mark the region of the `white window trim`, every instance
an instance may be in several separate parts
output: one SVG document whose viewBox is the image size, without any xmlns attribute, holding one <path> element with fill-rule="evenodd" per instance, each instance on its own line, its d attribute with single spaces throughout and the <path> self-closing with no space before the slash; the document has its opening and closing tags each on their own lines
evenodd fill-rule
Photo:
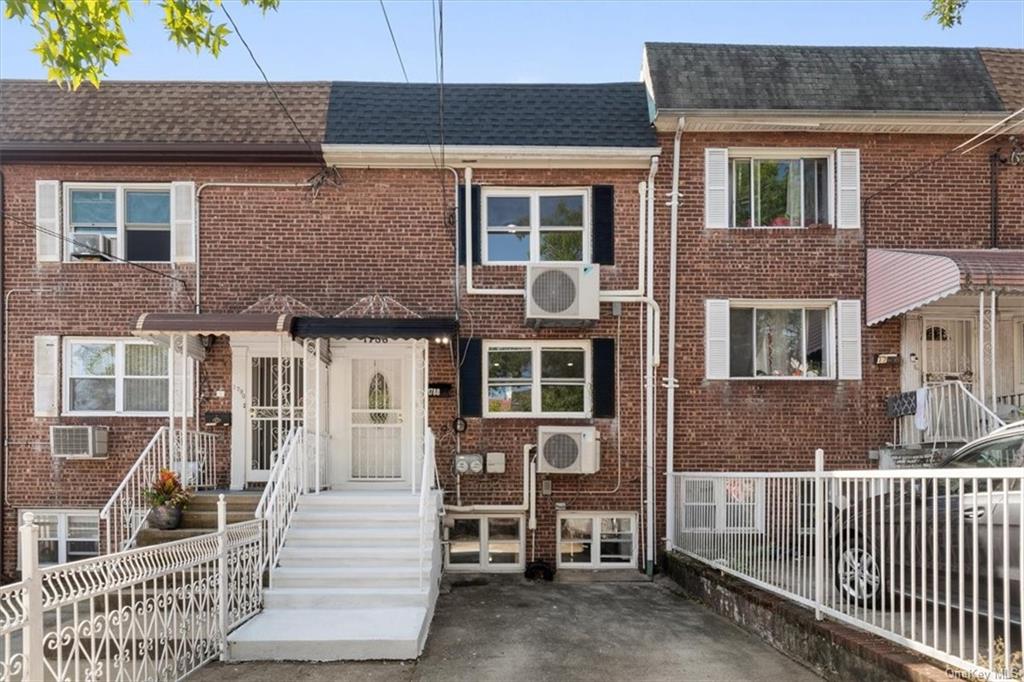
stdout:
<svg viewBox="0 0 1024 682">
<path fill-rule="evenodd" d="M 61 409 L 61 416 L 73 416 L 90 417 L 94 416 L 111 417 L 167 417 L 170 411 L 123 411 L 124 389 L 124 346 L 129 345 L 159 345 L 134 337 L 63 337 L 61 346 L 62 384 L 63 399 Z M 71 409 L 71 397 L 70 384 L 71 378 L 70 346 L 76 344 L 115 344 L 115 372 L 113 376 L 115 383 L 115 411 L 76 411 Z M 187 397 L 191 396 L 194 376 L 190 365 L 186 377 L 186 384 L 183 390 L 186 416 L 193 416 L 192 401 Z M 179 373 L 181 355 L 176 355 L 174 365 L 176 377 Z M 175 376 L 168 376 L 168 381 L 173 385 Z"/>
<path fill-rule="evenodd" d="M 729 299 L 730 312 L 733 308 L 774 309 L 828 310 L 829 341 L 829 362 L 830 374 L 826 376 L 772 376 L 766 375 L 756 376 L 731 376 L 731 367 L 728 381 L 838 381 L 838 333 L 836 315 L 837 300 L 799 300 L 763 300 Z M 805 314 L 802 345 L 803 356 L 806 360 L 806 343 L 807 331 Z M 731 332 L 728 342 L 731 362 Z M 753 345 L 755 355 L 757 349 L 755 341 Z"/>
<path fill-rule="evenodd" d="M 445 563 L 446 571 L 457 573 L 462 572 L 475 573 L 479 572 L 502 573 L 506 572 L 515 573 L 523 571 L 525 567 L 525 553 L 526 545 L 525 520 L 523 515 L 519 514 L 450 514 L 451 519 L 474 519 L 479 520 L 479 562 L 475 564 L 452 564 L 450 560 L 450 543 L 445 542 Z M 514 564 L 489 564 L 488 559 L 489 549 L 488 526 L 487 519 L 517 519 L 519 524 L 519 544 L 518 553 L 519 561 Z"/>
<path fill-rule="evenodd" d="M 71 221 L 71 193 L 75 190 L 86 190 L 90 191 L 103 190 L 115 192 L 115 212 L 117 249 L 114 256 L 125 260 L 126 232 L 126 209 L 125 196 L 127 191 L 164 191 L 168 192 L 169 209 L 171 213 L 171 219 L 168 224 L 168 230 L 170 241 L 169 259 L 165 261 L 132 261 L 140 263 L 174 263 L 174 231 L 171 183 L 118 183 L 96 182 L 63 183 L 62 204 L 65 208 L 62 218 L 63 233 L 66 239 L 74 240 Z M 71 243 L 64 250 L 64 262 L 79 262 L 71 256 Z"/>
<path fill-rule="evenodd" d="M 488 187 L 481 189 L 480 233 L 479 237 L 481 241 L 481 260 L 483 265 L 503 265 L 510 266 L 535 264 L 582 263 L 590 263 L 592 259 L 591 247 L 592 243 L 592 200 L 590 187 Z M 582 231 L 582 259 L 578 261 L 541 261 L 540 256 L 540 196 L 580 195 L 583 199 L 583 228 L 566 228 L 565 231 Z M 487 206 L 488 198 L 493 197 L 530 197 L 530 225 L 519 228 L 523 231 L 530 230 L 530 259 L 521 261 L 491 260 L 488 253 L 489 231 L 487 220 L 488 213 Z"/>
<path fill-rule="evenodd" d="M 57 515 L 58 564 L 44 563 L 40 565 L 51 566 L 67 563 L 68 523 L 68 516 L 83 516 L 94 517 L 96 521 L 97 539 L 97 556 L 102 555 L 100 532 L 101 534 L 99 511 L 92 509 L 72 509 L 60 508 L 56 509 L 48 508 L 34 509 L 20 509 L 18 515 L 18 523 L 19 527 L 23 524 L 25 514 L 31 513 L 37 517 L 41 515 Z M 22 557 L 19 550 L 17 558 L 17 565 L 20 570 L 22 563 Z"/>
<path fill-rule="evenodd" d="M 706 482 L 711 483 L 713 491 L 713 501 L 702 500 L 695 502 L 687 502 L 686 497 L 686 485 L 683 486 L 683 497 L 680 501 L 681 509 L 681 531 L 686 532 L 711 532 L 731 534 L 744 534 L 764 532 L 765 490 L 765 479 L 759 478 L 740 477 L 734 478 L 717 477 L 703 479 L 697 478 L 689 479 L 685 482 Z M 727 509 L 726 489 L 728 483 L 733 481 L 752 482 L 754 486 L 754 526 L 727 526 Z M 686 507 L 705 507 L 714 505 L 714 526 L 686 526 Z"/>
<path fill-rule="evenodd" d="M 556 516 L 556 532 L 557 536 L 556 551 L 556 564 L 557 568 L 574 569 L 601 570 L 636 568 L 638 560 L 638 517 L 636 513 L 630 512 L 593 512 L 574 511 L 570 512 L 559 512 Z M 600 540 L 600 520 L 610 518 L 621 518 L 626 517 L 631 519 L 632 545 L 632 554 L 629 562 L 601 562 Z M 577 518 L 592 520 L 591 553 L 591 562 L 562 562 L 562 519 Z"/>
<path fill-rule="evenodd" d="M 837 179 L 836 166 L 837 148 L 792 148 L 741 147 L 737 148 L 728 148 L 728 170 L 729 178 L 726 186 L 729 229 L 744 230 L 807 230 L 806 219 L 803 209 L 803 201 L 801 201 L 801 225 L 769 226 L 733 225 L 734 203 L 731 190 L 734 184 L 732 160 L 736 158 L 790 160 L 798 160 L 808 158 L 825 158 L 828 162 L 828 178 L 829 224 L 833 230 L 837 228 L 835 203 Z M 752 216 L 754 208 L 754 183 L 752 174 L 750 203 Z M 800 175 L 801 189 L 801 199 L 803 199 L 804 188 L 802 171 Z"/>
<path fill-rule="evenodd" d="M 590 340 L 552 340 L 548 341 L 500 340 L 488 340 L 483 342 L 482 355 L 482 396 L 483 416 L 490 418 L 521 418 L 539 417 L 557 419 L 590 419 L 593 411 L 592 388 L 592 348 Z M 541 407 L 541 350 L 564 349 L 582 350 L 584 354 L 584 412 L 542 412 Z M 531 392 L 532 408 L 531 412 L 491 412 L 489 408 L 489 353 L 491 349 L 510 350 L 530 350 L 532 354 L 532 388 Z"/>
</svg>

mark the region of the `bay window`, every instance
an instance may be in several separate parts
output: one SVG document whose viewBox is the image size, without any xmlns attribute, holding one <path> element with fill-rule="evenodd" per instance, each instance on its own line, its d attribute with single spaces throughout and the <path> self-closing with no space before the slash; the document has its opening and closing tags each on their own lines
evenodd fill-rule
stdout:
<svg viewBox="0 0 1024 682">
<path fill-rule="evenodd" d="M 65 413 L 87 415 L 156 415 L 167 414 L 169 401 L 169 349 L 142 340 L 124 339 L 67 338 L 64 344 L 64 377 Z M 175 386 L 176 401 L 181 402 L 181 387 Z"/>
<path fill-rule="evenodd" d="M 487 416 L 547 415 L 569 417 L 587 417 L 591 411 L 589 342 L 488 342 L 484 356 L 486 375 L 485 402 Z"/>
<path fill-rule="evenodd" d="M 761 307 L 737 305 L 729 309 L 729 355 L 730 377 L 793 378 L 830 378 L 834 376 L 833 350 L 834 346 L 833 315 L 831 307 Z"/>
<path fill-rule="evenodd" d="M 485 263 L 574 262 L 586 262 L 590 259 L 589 217 L 589 190 L 569 188 L 536 189 L 484 188 L 482 202 L 484 236 L 483 251 Z"/>
</svg>

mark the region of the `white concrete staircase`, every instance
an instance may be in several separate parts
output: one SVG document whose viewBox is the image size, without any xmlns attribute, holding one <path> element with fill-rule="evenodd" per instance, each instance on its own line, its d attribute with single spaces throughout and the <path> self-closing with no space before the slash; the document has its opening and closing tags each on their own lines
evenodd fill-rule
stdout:
<svg viewBox="0 0 1024 682">
<path fill-rule="evenodd" d="M 420 549 L 419 496 L 404 492 L 329 492 L 302 496 L 291 522 L 270 587 L 264 591 L 264 611 L 228 636 L 230 660 L 347 660 L 414 659 L 422 652 L 436 600 L 440 571 L 440 545 L 435 503 L 431 505 L 426 527 L 427 547 Z"/>
</svg>

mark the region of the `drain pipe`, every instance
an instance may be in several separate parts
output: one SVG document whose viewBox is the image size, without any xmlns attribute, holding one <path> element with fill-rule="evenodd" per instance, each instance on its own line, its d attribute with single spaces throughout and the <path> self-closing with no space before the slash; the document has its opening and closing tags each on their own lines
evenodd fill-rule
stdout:
<svg viewBox="0 0 1024 682">
<path fill-rule="evenodd" d="M 666 390 L 666 514 L 666 530 L 665 545 L 666 551 L 671 549 L 675 531 L 675 483 L 674 479 L 675 397 L 678 380 L 675 373 L 677 301 L 677 268 L 680 155 L 681 137 L 685 123 L 685 117 L 679 117 L 674 137 L 673 152 L 672 185 L 670 195 L 670 249 L 668 341 L 667 348 L 667 375 L 662 379 Z"/>
</svg>

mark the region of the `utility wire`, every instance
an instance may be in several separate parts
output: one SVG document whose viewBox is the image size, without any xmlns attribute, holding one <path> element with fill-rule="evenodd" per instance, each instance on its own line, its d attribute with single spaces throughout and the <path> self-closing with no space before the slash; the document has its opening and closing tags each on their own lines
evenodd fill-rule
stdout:
<svg viewBox="0 0 1024 682">
<path fill-rule="evenodd" d="M 387 26 L 387 28 L 399 62 L 404 79 L 406 83 L 410 82 L 404 62 L 389 17 L 383 0 L 378 0 Z"/>
<path fill-rule="evenodd" d="M 322 165 L 325 165 L 322 157 L 315 149 L 299 126 L 260 64 L 251 48 L 240 31 L 235 21 L 229 12 L 225 4 L 221 4 L 221 8 L 239 39 L 273 95 L 276 101 L 312 155 L 319 160 Z"/>
<path fill-rule="evenodd" d="M 98 255 L 120 263 L 126 264 L 146 272 L 157 275 L 178 283 L 182 286 L 186 295 L 194 305 L 194 300 L 188 289 L 188 281 L 157 269 L 111 254 L 106 254 L 88 244 L 78 241 L 60 232 L 49 229 L 14 215 L 7 211 L 0 210 L 0 215 L 4 219 L 29 227 L 40 233 L 56 237 L 71 245 L 94 252 Z"/>
</svg>

